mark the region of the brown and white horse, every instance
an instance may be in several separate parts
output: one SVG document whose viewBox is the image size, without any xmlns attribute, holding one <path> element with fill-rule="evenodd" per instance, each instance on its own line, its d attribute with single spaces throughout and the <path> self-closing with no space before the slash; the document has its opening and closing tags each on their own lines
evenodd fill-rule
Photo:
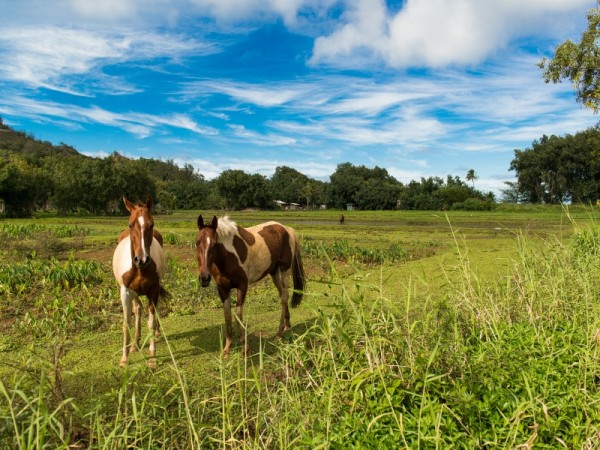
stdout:
<svg viewBox="0 0 600 450">
<path fill-rule="evenodd" d="M 296 307 L 301 302 L 305 285 L 305 277 L 300 250 L 300 243 L 294 230 L 279 223 L 271 221 L 247 228 L 240 227 L 227 217 L 218 218 L 214 216 L 210 224 L 205 224 L 201 215 L 197 219 L 198 232 L 196 242 L 196 253 L 199 270 L 199 282 L 204 288 L 209 285 L 211 278 L 215 280 L 219 295 L 223 303 L 226 328 L 226 340 L 223 354 L 227 357 L 232 341 L 232 325 L 230 292 L 235 287 L 237 292 L 236 314 L 240 344 L 244 345 L 244 352 L 248 353 L 242 328 L 243 306 L 249 285 L 270 275 L 279 293 L 282 308 L 278 335 L 291 328 L 288 304 L 290 283 L 289 278 L 291 273 L 293 281 L 292 307 Z"/>
<path fill-rule="evenodd" d="M 160 283 L 165 271 L 165 256 L 162 246 L 163 242 L 162 237 L 158 231 L 154 230 L 154 222 L 151 213 L 152 199 L 149 195 L 146 202 L 135 205 L 123 196 L 123 200 L 130 213 L 128 228 L 121 233 L 118 239 L 119 242 L 113 256 L 113 273 L 120 287 L 120 295 L 123 308 L 123 352 L 120 364 L 123 368 L 127 363 L 129 351 L 134 351 L 139 348 L 142 309 L 139 295 L 147 296 L 149 303 L 149 312 L 148 327 L 152 332 L 149 345 L 150 358 L 147 364 L 151 366 L 155 366 L 155 345 L 154 336 L 159 335 L 159 326 L 155 313 L 159 297 L 168 295 Z M 135 317 L 134 338 L 133 342 L 129 345 L 130 335 L 129 331 L 132 315 L 132 306 Z"/>
</svg>

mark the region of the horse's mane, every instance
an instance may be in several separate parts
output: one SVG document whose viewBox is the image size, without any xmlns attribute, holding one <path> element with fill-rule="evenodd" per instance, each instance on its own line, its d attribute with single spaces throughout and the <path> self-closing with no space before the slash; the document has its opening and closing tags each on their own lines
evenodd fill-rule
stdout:
<svg viewBox="0 0 600 450">
<path fill-rule="evenodd" d="M 223 238 L 224 237 L 233 235 L 237 234 L 237 225 L 235 221 L 231 220 L 227 215 L 218 219 L 217 233 L 219 237 Z"/>
</svg>

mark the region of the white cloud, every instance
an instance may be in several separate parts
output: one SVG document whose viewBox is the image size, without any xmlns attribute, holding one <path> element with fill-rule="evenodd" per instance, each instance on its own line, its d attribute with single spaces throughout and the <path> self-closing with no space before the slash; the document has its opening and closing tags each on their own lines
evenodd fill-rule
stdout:
<svg viewBox="0 0 600 450">
<path fill-rule="evenodd" d="M 110 19 L 130 17 L 137 12 L 136 2 L 124 0 L 105 0 L 99 1 L 77 0 L 70 0 L 74 12 L 83 17 L 103 20 Z"/>
<path fill-rule="evenodd" d="M 0 28 L 0 54 L 3 62 L 0 66 L 0 75 L 3 79 L 26 84 L 34 88 L 42 87 L 78 95 L 93 95 L 93 89 L 101 89 L 103 93 L 123 94 L 135 92 L 137 88 L 129 85 L 120 77 L 106 75 L 102 70 L 103 66 L 120 63 L 161 58 L 175 58 L 182 54 L 214 52 L 210 45 L 174 35 L 130 32 L 110 33 L 52 26 Z M 85 77 L 85 88 L 80 80 Z"/>
<path fill-rule="evenodd" d="M 180 166 L 186 164 L 190 164 L 196 168 L 208 180 L 216 178 L 225 170 L 241 170 L 247 173 L 258 173 L 267 177 L 271 177 L 274 174 L 277 167 L 284 166 L 292 167 L 311 178 L 329 182 L 329 176 L 336 171 L 336 163 L 329 163 L 306 161 L 293 161 L 282 159 L 265 159 L 255 158 L 251 160 L 246 160 L 239 158 L 224 158 L 215 160 L 179 158 L 175 158 L 174 162 Z"/>
<path fill-rule="evenodd" d="M 117 113 L 95 106 L 89 108 L 72 105 L 65 105 L 52 102 L 34 101 L 24 97 L 14 96 L 16 97 L 0 97 L 0 111 L 11 116 L 17 109 L 19 116 L 41 121 L 54 121 L 59 120 L 75 124 L 82 123 L 98 124 L 122 129 L 140 138 L 145 138 L 156 133 L 161 127 L 171 127 L 186 130 L 203 135 L 215 135 L 219 133 L 216 129 L 198 124 L 188 116 L 181 114 L 156 115 L 136 112 L 126 113 Z"/>
<path fill-rule="evenodd" d="M 180 93 L 180 97 L 186 101 L 207 95 L 222 94 L 230 97 L 237 102 L 250 104 L 262 107 L 272 107 L 284 105 L 294 100 L 302 97 L 306 91 L 306 87 L 301 85 L 280 84 L 278 85 L 260 85 L 240 82 L 236 83 L 219 79 L 218 81 L 203 81 L 186 83 Z"/>
<path fill-rule="evenodd" d="M 296 144 L 296 139 L 282 135 L 272 134 L 263 134 L 252 130 L 248 130 L 245 126 L 237 124 L 229 124 L 229 127 L 233 132 L 234 137 L 245 142 L 252 142 L 253 145 L 262 147 L 263 146 L 287 146 Z"/>
<path fill-rule="evenodd" d="M 564 29 L 570 13 L 580 14 L 584 7 L 594 7 L 591 0 L 557 0 L 543 1 L 539 0 L 524 2 L 520 0 L 493 1 L 471 0 L 407 0 L 396 14 L 390 13 L 384 0 L 357 0 L 348 4 L 349 8 L 338 28 L 330 34 L 316 39 L 311 60 L 313 64 L 325 63 L 343 67 L 361 66 L 379 60 L 392 67 L 443 67 L 449 65 L 472 65 L 482 61 L 504 47 L 514 38 L 527 35 L 538 34 L 552 36 L 559 18 Z"/>
</svg>

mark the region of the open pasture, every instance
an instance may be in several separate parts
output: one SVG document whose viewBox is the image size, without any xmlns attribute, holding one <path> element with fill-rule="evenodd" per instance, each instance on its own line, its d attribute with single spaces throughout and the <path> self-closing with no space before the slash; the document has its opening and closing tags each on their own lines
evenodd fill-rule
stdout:
<svg viewBox="0 0 600 450">
<path fill-rule="evenodd" d="M 238 211 L 228 213 L 242 227 L 273 219 L 294 228 L 300 237 L 308 283 L 301 306 L 291 310 L 292 329 L 276 339 L 280 310 L 277 293 L 269 279 L 252 286 L 245 301 L 244 322 L 251 355 L 244 359 L 242 349 L 235 344 L 228 359 L 222 359 L 223 313 L 214 283 L 204 290 L 199 287 L 194 250 L 197 211 L 154 216 L 156 228 L 163 234 L 167 265 L 164 283 L 172 298 L 158 307 L 162 333 L 157 342 L 157 368 L 146 367 L 147 347 L 131 355 L 128 366 L 120 369 L 122 311 L 117 286 L 109 267 L 118 233 L 126 227 L 126 217 L 38 217 L 32 220 L 0 220 L 0 429 L 0 448 L 227 448 L 517 448 L 594 448 L 600 444 L 600 357 L 598 350 L 600 330 L 600 236 L 597 210 L 590 208 L 520 208 L 452 213 L 344 211 L 345 224 L 338 224 L 339 211 Z M 224 214 L 219 211 L 202 211 L 204 218 Z"/>
</svg>

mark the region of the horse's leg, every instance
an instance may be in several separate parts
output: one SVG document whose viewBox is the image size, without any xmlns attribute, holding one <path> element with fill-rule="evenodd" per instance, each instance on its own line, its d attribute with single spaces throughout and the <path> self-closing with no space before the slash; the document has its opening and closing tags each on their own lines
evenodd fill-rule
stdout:
<svg viewBox="0 0 600 450">
<path fill-rule="evenodd" d="M 244 350 L 244 354 L 247 356 L 249 353 L 249 349 L 246 344 L 245 335 L 245 328 L 243 325 L 243 307 L 247 290 L 247 286 L 242 287 L 237 287 L 236 317 L 239 339 L 240 344 Z"/>
<path fill-rule="evenodd" d="M 158 293 L 154 294 L 154 293 L 149 296 L 149 309 L 148 328 L 150 332 L 149 352 L 150 358 L 148 361 L 148 366 L 152 367 L 156 367 L 156 360 L 155 356 L 156 352 L 155 339 L 158 329 L 158 321 L 156 315 L 156 308 L 158 300 Z"/>
<path fill-rule="evenodd" d="M 134 296 L 132 292 L 124 286 L 121 286 L 120 293 L 122 305 L 123 313 L 123 348 L 122 357 L 120 361 L 120 366 L 125 367 L 127 363 L 128 357 L 129 347 L 130 329 L 129 329 L 131 320 L 132 312 L 132 299 Z"/>
<path fill-rule="evenodd" d="M 223 356 L 226 357 L 228 356 L 230 347 L 232 342 L 232 334 L 231 313 L 231 309 L 230 290 L 218 288 L 219 294 L 221 298 L 223 305 L 224 314 L 226 330 L 225 345 L 223 351 Z"/>
<path fill-rule="evenodd" d="M 131 343 L 130 352 L 134 352 L 140 349 L 141 320 L 142 311 L 141 302 L 138 295 L 133 296 L 133 304 L 134 326 L 134 338 Z"/>
<path fill-rule="evenodd" d="M 277 335 L 279 337 L 283 336 L 283 332 L 291 328 L 289 306 L 288 308 L 289 290 L 289 272 L 282 273 L 279 268 L 275 273 L 272 274 L 272 279 L 279 292 L 281 305 L 281 313 L 279 329 Z"/>
</svg>

